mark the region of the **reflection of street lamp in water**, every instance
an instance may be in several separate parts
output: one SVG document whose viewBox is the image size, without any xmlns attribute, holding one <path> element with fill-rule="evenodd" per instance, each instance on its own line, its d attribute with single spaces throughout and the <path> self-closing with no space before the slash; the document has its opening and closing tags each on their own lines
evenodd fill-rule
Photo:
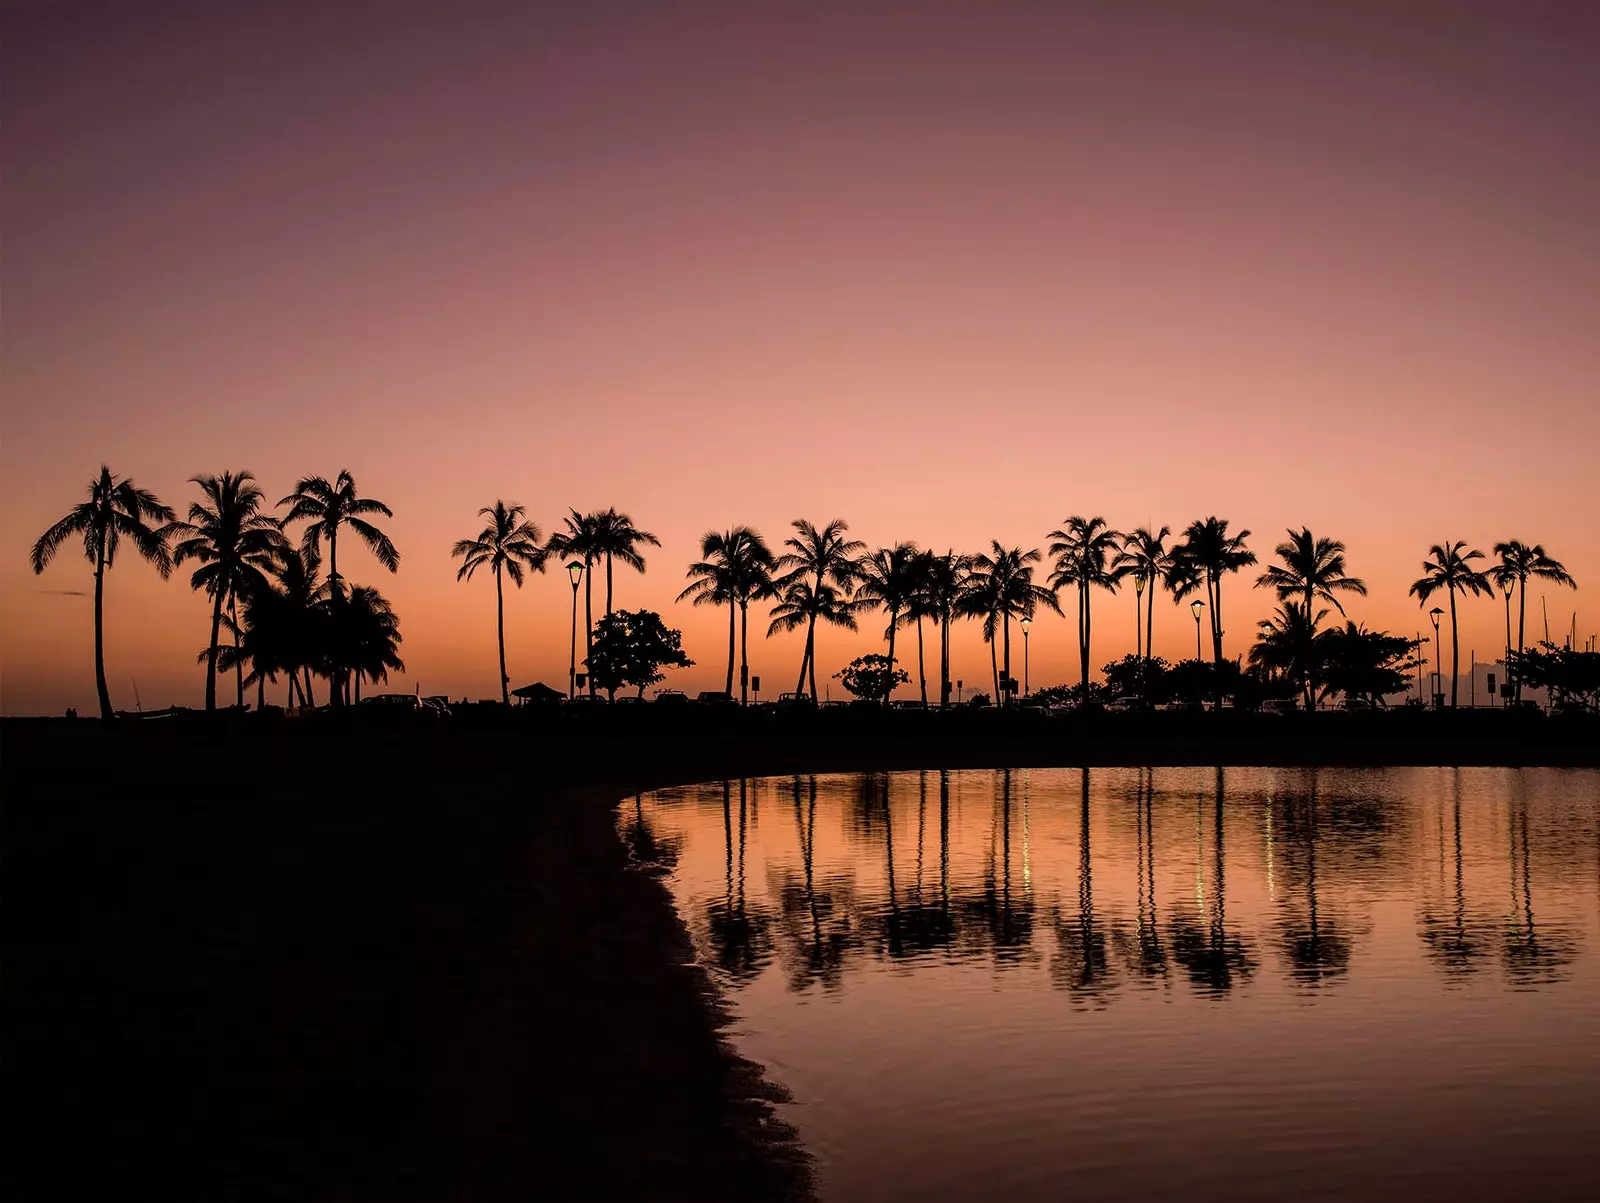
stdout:
<svg viewBox="0 0 1600 1203">
<path fill-rule="evenodd" d="M 1442 649 L 1440 639 L 1440 624 L 1443 611 L 1440 607 L 1435 607 L 1428 612 L 1435 631 L 1436 669 L 1434 676 L 1434 688 L 1433 692 L 1435 708 L 1442 709 L 1443 703 L 1442 676 Z"/>
<path fill-rule="evenodd" d="M 1196 657 L 1197 667 L 1196 671 L 1197 693 L 1197 702 L 1203 710 L 1203 693 L 1200 681 L 1200 671 L 1203 658 L 1203 652 L 1201 634 L 1201 613 L 1205 606 L 1203 601 L 1196 599 L 1191 604 L 1191 609 L 1196 625 L 1197 652 Z"/>
<path fill-rule="evenodd" d="M 583 563 L 575 560 L 566 565 L 572 587 L 571 654 L 569 666 L 569 701 L 575 697 L 576 639 L 576 613 L 578 592 L 581 578 L 584 571 Z"/>
</svg>

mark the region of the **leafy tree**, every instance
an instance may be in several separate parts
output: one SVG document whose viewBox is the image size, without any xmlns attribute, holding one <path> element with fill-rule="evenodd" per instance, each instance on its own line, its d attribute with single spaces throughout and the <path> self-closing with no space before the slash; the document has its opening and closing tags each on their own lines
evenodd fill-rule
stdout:
<svg viewBox="0 0 1600 1203">
<path fill-rule="evenodd" d="M 597 622 L 593 646 L 586 662 L 591 676 L 600 687 L 613 694 L 618 688 L 636 687 L 641 698 L 645 688 L 664 679 L 666 669 L 692 666 L 694 662 L 681 649 L 681 631 L 665 627 L 659 613 L 643 610 L 637 611 L 615 610 Z"/>
<path fill-rule="evenodd" d="M 1423 565 L 1424 575 L 1410 586 L 1409 593 L 1418 598 L 1420 607 L 1435 592 L 1441 589 L 1448 591 L 1452 644 L 1451 706 L 1456 709 L 1459 693 L 1459 643 L 1456 593 L 1484 594 L 1492 590 L 1485 573 L 1472 568 L 1471 561 L 1484 558 L 1481 550 L 1462 551 L 1467 546 L 1463 540 L 1432 545 Z"/>
<path fill-rule="evenodd" d="M 88 498 L 40 535 L 30 551 L 30 564 L 37 575 L 44 571 L 63 542 L 81 535 L 85 557 L 94 567 L 93 615 L 96 682 L 102 720 L 111 720 L 113 712 L 104 671 L 103 602 L 105 572 L 112 567 L 123 538 L 132 543 L 139 556 L 153 565 L 164 580 L 172 569 L 167 526 L 175 518 L 172 510 L 149 492 L 138 488 L 129 480 L 117 477 L 104 464 L 99 475 L 88 485 Z"/>
<path fill-rule="evenodd" d="M 1526 586 L 1531 577 L 1576 589 L 1576 582 L 1560 562 L 1550 557 L 1541 544 L 1528 545 L 1516 539 L 1495 544 L 1494 551 L 1500 560 L 1489 572 L 1495 584 L 1506 592 L 1507 647 L 1510 651 L 1510 593 L 1514 587 L 1519 595 L 1519 612 L 1516 649 L 1519 653 L 1525 648 Z M 1521 680 L 1514 677 L 1515 700 L 1520 700 Z"/>
<path fill-rule="evenodd" d="M 1172 667 L 1163 658 L 1130 654 L 1106 665 L 1101 669 L 1108 699 L 1139 703 L 1145 706 L 1152 706 L 1166 702 L 1171 694 L 1168 678 Z"/>
<path fill-rule="evenodd" d="M 1248 549 L 1245 542 L 1252 532 L 1245 530 L 1235 535 L 1228 535 L 1229 520 L 1212 516 L 1192 522 L 1184 531 L 1184 541 L 1176 550 L 1176 557 L 1183 567 L 1175 576 L 1181 588 L 1174 590 L 1175 601 L 1204 585 L 1213 645 L 1213 662 L 1219 665 L 1224 662 L 1223 639 L 1222 583 L 1225 576 L 1257 563 L 1257 556 Z"/>
<path fill-rule="evenodd" d="M 516 588 L 522 587 L 525 570 L 544 573 L 549 550 L 541 546 L 542 535 L 537 526 L 526 519 L 526 507 L 497 500 L 493 506 L 480 509 L 479 516 L 490 520 L 475 538 L 460 540 L 452 546 L 451 557 L 463 560 L 456 581 L 470 580 L 478 568 L 488 565 L 492 570 L 496 588 L 499 671 L 503 705 L 509 705 L 509 680 L 506 669 L 503 592 L 503 576 L 509 576 Z"/>
<path fill-rule="evenodd" d="M 863 542 L 847 538 L 848 526 L 842 519 L 834 519 L 819 528 L 805 520 L 794 520 L 791 525 L 796 533 L 783 543 L 788 550 L 775 563 L 781 574 L 773 582 L 783 602 L 774 610 L 768 636 L 779 630 L 791 630 L 805 624 L 807 635 L 796 691 L 803 691 L 809 671 L 813 701 L 817 700 L 815 677 L 815 630 L 818 619 L 856 630 L 852 609 L 848 608 L 856 581 L 856 556 L 866 550 Z M 796 605 L 801 606 L 800 621 L 789 621 Z"/>
<path fill-rule="evenodd" d="M 1323 632 L 1316 639 L 1318 673 L 1327 694 L 1343 694 L 1346 707 L 1384 707 L 1388 695 L 1405 692 L 1408 685 L 1408 674 L 1418 667 L 1421 641 L 1369 630 L 1351 621 Z"/>
<path fill-rule="evenodd" d="M 1314 678 L 1315 627 L 1329 612 L 1325 609 L 1317 611 L 1314 621 L 1307 621 L 1304 605 L 1290 599 L 1280 605 L 1275 614 L 1259 623 L 1257 639 L 1248 654 L 1248 663 L 1271 680 L 1280 680 L 1306 700 L 1310 681 Z"/>
<path fill-rule="evenodd" d="M 994 539 L 990 551 L 972 557 L 964 589 L 958 608 L 963 615 L 983 619 L 982 634 L 991 647 L 991 663 L 997 696 L 1001 696 L 1001 675 L 995 652 L 997 635 L 1004 640 L 1004 681 L 1011 681 L 1010 646 L 1010 626 L 1013 619 L 1031 618 L 1041 604 L 1059 614 L 1062 610 L 1052 590 L 1034 584 L 1033 574 L 1042 557 L 1037 549 L 1006 548 Z"/>
<path fill-rule="evenodd" d="M 1049 579 L 1051 590 L 1059 590 L 1069 585 L 1076 587 L 1078 597 L 1078 644 L 1080 660 L 1080 685 L 1088 686 L 1091 649 L 1091 590 L 1097 586 L 1113 593 L 1124 569 L 1113 567 L 1114 559 L 1119 557 L 1124 536 L 1109 527 L 1104 518 L 1073 516 L 1066 520 L 1063 528 L 1050 532 L 1049 553 L 1056 557 L 1055 570 Z"/>
<path fill-rule="evenodd" d="M 863 700 L 878 703 L 885 703 L 896 686 L 909 683 L 909 675 L 903 670 L 894 668 L 888 656 L 872 653 L 857 658 L 835 675 L 851 695 Z"/>
<path fill-rule="evenodd" d="M 1300 615 L 1305 622 L 1295 630 L 1304 643 L 1299 664 L 1304 674 L 1304 702 L 1308 712 L 1315 709 L 1315 657 L 1311 644 L 1318 624 L 1327 611 L 1313 611 L 1317 600 L 1328 601 L 1343 617 L 1344 611 L 1337 594 L 1345 592 L 1366 596 L 1365 582 L 1346 573 L 1345 544 L 1336 540 L 1315 537 L 1306 527 L 1299 532 L 1289 531 L 1289 538 L 1274 549 L 1283 564 L 1271 566 L 1257 578 L 1256 586 L 1275 588 L 1280 601 L 1299 600 L 1302 604 Z"/>
<path fill-rule="evenodd" d="M 895 663 L 895 636 L 902 619 L 912 607 L 919 588 L 917 550 L 914 543 L 901 543 L 891 548 L 884 548 L 858 559 L 856 573 L 860 583 L 857 592 L 858 599 L 880 605 L 887 613 L 889 619 L 886 630 L 888 668 L 893 671 Z M 886 706 L 889 700 L 886 694 L 882 700 Z"/>
<path fill-rule="evenodd" d="M 701 539 L 701 560 L 690 565 L 687 575 L 693 582 L 678 595 L 677 601 L 691 600 L 694 605 L 725 604 L 729 606 L 729 655 L 725 691 L 732 695 L 735 653 L 736 617 L 741 631 L 740 702 L 746 701 L 748 684 L 748 646 L 747 615 L 749 601 L 771 596 L 773 592 L 772 571 L 775 564 L 774 557 L 759 533 L 742 525 L 724 533 L 708 532 Z"/>
<path fill-rule="evenodd" d="M 1512 662 L 1518 682 L 1525 682 L 1532 688 L 1544 688 L 1554 704 L 1561 706 L 1579 706 L 1590 709 L 1600 706 L 1600 652 L 1584 651 L 1562 647 L 1545 640 L 1534 648 L 1512 653 Z"/>
<path fill-rule="evenodd" d="M 197 476 L 191 480 L 200 487 L 206 501 L 191 503 L 187 522 L 172 522 L 167 533 L 174 540 L 173 565 L 180 565 L 191 559 L 199 562 L 190 581 L 192 589 L 204 590 L 213 600 L 206 677 L 205 710 L 215 711 L 219 640 L 225 604 L 235 603 L 240 594 L 265 583 L 264 573 L 274 564 L 284 540 L 279 522 L 260 511 L 266 499 L 250 472 L 224 473 L 220 476 Z"/>
</svg>

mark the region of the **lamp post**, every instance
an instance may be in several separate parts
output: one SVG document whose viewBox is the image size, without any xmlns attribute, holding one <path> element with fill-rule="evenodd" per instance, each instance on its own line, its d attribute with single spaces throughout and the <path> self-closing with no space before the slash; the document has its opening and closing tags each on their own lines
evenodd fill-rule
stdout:
<svg viewBox="0 0 1600 1203">
<path fill-rule="evenodd" d="M 1203 710 L 1203 692 L 1200 682 L 1200 671 L 1203 666 L 1203 649 L 1201 635 L 1201 613 L 1205 606 L 1203 601 L 1196 599 L 1191 604 L 1191 609 L 1196 625 L 1197 653 L 1196 658 L 1197 704 Z"/>
<path fill-rule="evenodd" d="M 1500 581 L 1504 597 L 1505 615 L 1505 654 L 1504 659 L 1505 671 L 1504 692 L 1509 695 L 1513 673 L 1510 660 L 1511 619 L 1510 603 L 1515 584 L 1515 579 L 1508 575 Z"/>
<path fill-rule="evenodd" d="M 578 592 L 584 569 L 583 563 L 575 560 L 565 565 L 570 577 L 572 589 L 571 648 L 569 666 L 569 702 L 575 697 L 576 657 L 576 616 Z"/>
<path fill-rule="evenodd" d="M 1443 611 L 1440 607 L 1435 607 L 1428 612 L 1435 632 L 1436 664 L 1434 679 L 1433 701 L 1436 709 L 1442 709 L 1443 694 L 1442 689 L 1442 647 L 1440 639 L 1440 624 Z"/>
<path fill-rule="evenodd" d="M 1028 640 L 1031 623 L 1031 618 L 1025 617 L 1020 620 L 1020 625 L 1024 640 L 1024 701 L 1029 694 L 1029 644 Z"/>
<path fill-rule="evenodd" d="M 1136 609 L 1135 614 L 1136 624 L 1136 655 L 1142 662 L 1148 650 L 1143 648 L 1142 606 L 1142 595 L 1147 583 L 1146 577 L 1141 573 L 1134 576 L 1136 595 Z"/>
</svg>

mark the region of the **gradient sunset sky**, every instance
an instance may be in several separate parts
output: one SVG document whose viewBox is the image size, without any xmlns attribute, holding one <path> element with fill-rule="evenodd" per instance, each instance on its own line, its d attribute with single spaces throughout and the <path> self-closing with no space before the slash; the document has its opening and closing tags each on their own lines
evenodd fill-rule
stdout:
<svg viewBox="0 0 1600 1203">
<path fill-rule="evenodd" d="M 274 501 L 301 475 L 352 471 L 362 491 L 393 506 L 398 577 L 352 547 L 344 573 L 382 588 L 401 615 L 407 673 L 389 688 L 485 698 L 496 693 L 492 584 L 456 584 L 449 549 L 497 496 L 522 502 L 547 532 L 567 508 L 619 507 L 661 538 L 645 576 L 618 575 L 618 604 L 663 610 L 698 663 L 669 684 L 721 688 L 726 615 L 672 604 L 702 531 L 747 522 L 778 543 L 792 518 L 845 518 L 860 539 L 976 551 L 992 538 L 1033 548 L 1069 514 L 1102 514 L 1119 529 L 1225 515 L 1264 559 L 1291 524 L 1343 539 L 1372 596 L 1349 606 L 1367 624 L 1414 634 L 1426 621 L 1406 590 L 1432 541 L 1541 540 L 1585 589 L 1548 592 L 1551 629 L 1600 630 L 1596 458 L 1600 406 L 1600 7 L 1576 3 L 657 5 L 394 3 L 7 4 L 4 20 L 4 482 L 0 540 L 5 713 L 94 710 L 89 567 L 73 546 L 40 578 L 25 561 L 36 536 L 78 501 L 101 462 L 186 509 L 194 474 L 251 469 Z M 201 702 L 207 602 L 129 557 L 107 579 L 107 674 L 117 707 Z M 559 568 L 507 597 L 511 683 L 566 681 L 570 590 Z M 1076 679 L 1071 612 L 1034 628 L 1032 684 Z M 1133 649 L 1133 598 L 1095 597 L 1095 665 Z M 1462 660 L 1499 653 L 1504 618 L 1498 596 L 1463 607 Z M 766 696 L 794 686 L 803 635 L 751 644 Z M 1227 651 L 1242 652 L 1273 597 L 1229 581 Z M 1193 620 L 1165 599 L 1157 603 L 1157 653 L 1193 655 Z M 956 632 L 954 675 L 986 683 L 989 655 L 974 623 Z M 821 635 L 822 671 L 882 645 L 872 618 L 859 636 Z"/>
</svg>

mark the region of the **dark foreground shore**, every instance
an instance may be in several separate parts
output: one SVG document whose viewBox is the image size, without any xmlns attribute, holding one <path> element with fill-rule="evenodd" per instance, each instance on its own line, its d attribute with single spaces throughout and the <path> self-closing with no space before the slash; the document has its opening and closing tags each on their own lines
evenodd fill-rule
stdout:
<svg viewBox="0 0 1600 1203">
<path fill-rule="evenodd" d="M 669 724 L 622 712 L 570 720 L 386 725 L 258 720 L 156 723 L 8 722 L 0 727 L 4 790 L 5 974 L 6 1198 L 565 1199 L 805 1198 L 806 1159 L 766 1105 L 777 1091 L 720 1038 L 724 1019 L 659 879 L 628 864 L 613 804 L 640 789 L 732 776 L 870 769 L 1095 763 L 1597 764 L 1594 723 L 1505 715 L 1331 715 L 1304 721 L 1183 715 L 1077 723 L 988 715 L 937 725 L 926 715 L 817 715 L 775 728 L 744 715 L 688 715 Z"/>
</svg>

